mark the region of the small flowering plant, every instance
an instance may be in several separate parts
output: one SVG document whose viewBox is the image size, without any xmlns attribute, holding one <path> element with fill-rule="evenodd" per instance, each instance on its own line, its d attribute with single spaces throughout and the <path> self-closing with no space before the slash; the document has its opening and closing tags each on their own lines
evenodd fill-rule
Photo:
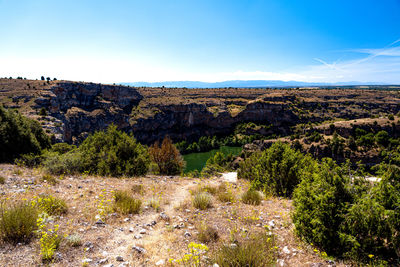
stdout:
<svg viewBox="0 0 400 267">
<path fill-rule="evenodd" d="M 40 238 L 39 240 L 41 252 L 41 256 L 43 261 L 49 261 L 53 259 L 55 252 L 59 245 L 61 241 L 61 237 L 60 237 L 58 232 L 59 228 L 59 224 L 51 225 L 51 217 L 46 214 L 47 213 L 43 213 L 38 216 L 37 222 L 37 226 L 38 228 L 37 233 Z"/>
<path fill-rule="evenodd" d="M 200 267 L 201 265 L 201 257 L 208 252 L 209 248 L 205 245 L 192 242 L 188 244 L 188 253 L 187 253 L 180 259 L 176 259 L 170 258 L 169 261 L 170 265 L 173 266 L 176 264 L 184 266 L 193 267 Z"/>
</svg>

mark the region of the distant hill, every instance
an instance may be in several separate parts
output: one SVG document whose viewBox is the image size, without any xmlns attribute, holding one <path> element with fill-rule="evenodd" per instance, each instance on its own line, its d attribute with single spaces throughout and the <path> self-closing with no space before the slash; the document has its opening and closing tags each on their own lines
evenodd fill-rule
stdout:
<svg viewBox="0 0 400 267">
<path fill-rule="evenodd" d="M 346 86 L 369 85 L 385 85 L 381 83 L 375 83 L 371 82 L 367 83 L 355 82 L 329 83 L 316 83 L 308 82 L 292 81 L 270 80 L 230 80 L 232 81 L 214 82 L 214 83 L 195 81 L 177 81 L 155 82 L 131 82 L 119 83 L 122 85 L 126 85 L 138 87 L 176 87 L 183 88 L 181 87 L 192 88 L 224 88 L 228 87 L 243 88 L 249 88 L 272 87 L 291 87 L 334 86 Z"/>
</svg>

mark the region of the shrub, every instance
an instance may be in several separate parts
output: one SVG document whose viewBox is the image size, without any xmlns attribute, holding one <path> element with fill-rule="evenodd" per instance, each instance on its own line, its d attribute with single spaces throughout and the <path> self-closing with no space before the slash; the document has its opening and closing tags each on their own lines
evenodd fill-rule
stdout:
<svg viewBox="0 0 400 267">
<path fill-rule="evenodd" d="M 6 180 L 6 178 L 2 176 L 0 176 L 0 184 L 5 184 Z"/>
<path fill-rule="evenodd" d="M 217 196 L 219 201 L 224 202 L 232 202 L 236 199 L 235 198 L 230 185 L 227 187 L 225 183 L 219 185 L 218 190 Z"/>
<path fill-rule="evenodd" d="M 119 176 L 123 175 L 134 176 L 146 175 L 150 161 L 147 150 L 139 143 L 135 140 L 133 136 L 117 130 L 116 126 L 112 125 L 108 127 L 107 131 L 102 131 L 96 132 L 88 137 L 80 146 L 78 149 L 81 153 L 82 163 L 82 169 L 94 174 L 110 176 Z"/>
<path fill-rule="evenodd" d="M 270 148 L 264 151 L 260 154 L 257 153 L 252 155 L 240 164 L 240 168 L 238 172 L 238 177 L 250 180 L 254 189 L 263 189 L 266 193 L 270 193 L 278 196 L 291 197 L 294 189 L 300 182 L 304 174 L 313 164 L 311 158 L 302 154 L 298 151 L 293 150 L 288 144 L 278 142 L 273 144 Z"/>
<path fill-rule="evenodd" d="M 81 153 L 77 150 L 72 151 L 64 154 L 60 154 L 56 152 L 48 152 L 44 154 L 44 160 L 42 164 L 43 168 L 48 172 L 54 175 L 69 174 L 74 174 L 82 172 L 84 170 L 82 166 L 82 157 Z"/>
<path fill-rule="evenodd" d="M 13 162 L 18 157 L 23 154 L 33 153 L 34 154 L 38 154 L 42 149 L 50 147 L 50 140 L 37 121 L 27 118 L 18 113 L 11 110 L 7 110 L 0 106 L 0 162 Z"/>
<path fill-rule="evenodd" d="M 394 115 L 393 114 L 389 114 L 388 117 L 389 120 L 394 120 Z"/>
<path fill-rule="evenodd" d="M 205 192 L 199 192 L 201 193 L 197 193 L 194 197 L 192 203 L 194 207 L 201 210 L 205 210 L 211 207 L 212 205 L 212 201 L 211 196 L 209 193 Z"/>
<path fill-rule="evenodd" d="M 72 146 L 64 145 L 54 146 L 52 151 L 45 154 L 45 158 L 43 165 L 46 170 L 53 174 L 71 174 L 83 172 L 100 175 L 111 176 L 119 176 L 123 175 L 132 176 L 146 175 L 150 161 L 147 150 L 130 135 L 117 130 L 116 126 L 112 125 L 105 131 L 99 131 L 91 135 L 76 149 Z"/>
<path fill-rule="evenodd" d="M 30 241 L 37 226 L 36 222 L 38 215 L 37 209 L 28 203 L 18 203 L 14 205 L 5 206 L 4 203 L 0 208 L 0 231 L 1 237 L 4 241 L 9 242 L 14 244 L 19 243 L 26 243 Z"/>
<path fill-rule="evenodd" d="M 46 174 L 42 176 L 40 180 L 43 181 L 44 181 L 52 185 L 54 185 L 58 183 L 58 182 L 57 178 L 49 174 Z"/>
<path fill-rule="evenodd" d="M 78 247 L 82 245 L 82 240 L 80 236 L 76 234 L 73 234 L 66 237 L 67 244 L 71 246 L 72 247 Z"/>
<path fill-rule="evenodd" d="M 400 259 L 400 240 L 399 236 L 400 230 L 400 193 L 400 171 L 397 167 L 389 166 L 383 175 L 382 180 L 370 190 L 365 192 L 349 209 L 345 217 L 345 221 L 342 228 L 344 233 L 342 235 L 344 251 L 346 256 L 359 260 L 367 261 L 369 254 L 385 259 L 394 264 L 396 259 Z"/>
<path fill-rule="evenodd" d="M 276 264 L 275 242 L 273 237 L 268 235 L 264 233 L 256 233 L 258 234 L 249 237 L 249 239 L 237 244 L 236 243 L 223 245 L 216 253 L 214 257 L 214 261 L 221 267 L 242 266 L 275 266 Z"/>
<path fill-rule="evenodd" d="M 51 195 L 46 195 L 48 196 L 38 197 L 34 203 L 34 204 L 38 206 L 38 208 L 44 212 L 45 212 L 50 215 L 59 215 L 66 214 L 68 211 L 68 207 L 66 203 L 63 199 L 58 198 Z"/>
<path fill-rule="evenodd" d="M 261 203 L 262 197 L 259 192 L 251 188 L 249 190 L 245 192 L 242 196 L 242 202 L 246 204 L 254 205 L 258 205 Z"/>
<path fill-rule="evenodd" d="M 215 227 L 207 225 L 208 224 L 201 224 L 197 231 L 199 231 L 197 236 L 198 240 L 202 243 L 207 244 L 211 242 L 217 241 L 219 239 L 219 235 L 217 230 Z"/>
<path fill-rule="evenodd" d="M 184 162 L 180 154 L 178 149 L 174 146 L 170 138 L 167 135 L 162 142 L 161 147 L 158 142 L 154 144 L 149 148 L 149 152 L 151 160 L 157 164 L 159 173 L 167 175 L 173 175 L 180 174 L 184 167 Z"/>
<path fill-rule="evenodd" d="M 115 199 L 114 207 L 115 209 L 123 214 L 138 214 L 140 211 L 142 202 L 140 199 L 136 199 L 132 198 L 128 192 L 124 191 L 116 191 L 114 194 L 114 201 Z"/>
<path fill-rule="evenodd" d="M 133 193 L 143 195 L 145 191 L 144 186 L 141 184 L 136 184 L 132 185 L 131 189 Z"/>
<path fill-rule="evenodd" d="M 339 230 L 349 205 L 354 200 L 350 191 L 350 181 L 349 177 L 343 174 L 342 169 L 333 162 L 334 161 L 330 159 L 324 161 L 319 165 L 319 169 L 310 176 L 303 180 L 295 191 L 294 196 L 294 211 L 292 218 L 298 235 L 307 241 L 314 244 L 329 253 L 337 254 L 341 248 L 340 237 L 341 232 Z"/>
<path fill-rule="evenodd" d="M 42 116 L 47 116 L 47 110 L 43 107 L 42 107 L 39 112 L 39 115 Z"/>
</svg>

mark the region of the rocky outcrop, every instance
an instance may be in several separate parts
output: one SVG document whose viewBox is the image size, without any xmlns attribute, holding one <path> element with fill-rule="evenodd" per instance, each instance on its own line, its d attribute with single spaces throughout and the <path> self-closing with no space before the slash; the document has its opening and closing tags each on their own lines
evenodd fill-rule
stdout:
<svg viewBox="0 0 400 267">
<path fill-rule="evenodd" d="M 159 112 L 153 117 L 145 119 L 137 119 L 132 125 L 131 129 L 137 139 L 142 142 L 146 143 L 150 143 L 160 139 L 167 135 L 176 140 L 195 140 L 201 136 L 205 135 L 230 134 L 234 128 L 236 124 L 244 122 L 261 122 L 271 124 L 275 127 L 275 130 L 287 135 L 290 127 L 298 123 L 299 119 L 285 104 L 278 104 L 268 103 L 261 101 L 257 101 L 246 105 L 243 111 L 234 117 L 227 110 L 222 110 L 217 113 L 213 113 L 208 109 L 206 105 L 193 103 L 190 104 L 157 106 Z"/>
</svg>

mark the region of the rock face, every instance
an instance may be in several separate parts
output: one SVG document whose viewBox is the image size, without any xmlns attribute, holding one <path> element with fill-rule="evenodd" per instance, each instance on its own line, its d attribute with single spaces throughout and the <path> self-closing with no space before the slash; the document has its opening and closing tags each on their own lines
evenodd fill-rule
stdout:
<svg viewBox="0 0 400 267">
<path fill-rule="evenodd" d="M 145 103 L 139 107 L 139 103 L 145 98 L 134 88 L 121 86 L 71 82 L 60 82 L 35 99 L 35 109 L 45 108 L 51 115 L 62 122 L 62 141 L 70 143 L 79 143 L 91 132 L 106 129 L 109 124 L 113 123 L 126 132 L 131 132 L 140 142 L 148 144 L 161 139 L 168 135 L 174 140 L 195 140 L 203 135 L 230 134 L 235 125 L 242 122 L 264 122 L 274 126 L 275 131 L 287 134 L 290 126 L 296 124 L 299 119 L 286 104 L 266 102 L 262 100 L 250 102 L 243 107 L 241 111 L 233 116 L 228 110 L 224 103 L 217 104 L 218 110 L 213 112 L 207 103 L 196 103 L 192 102 L 182 103 L 161 103 L 157 104 Z M 136 116 L 132 115 L 132 109 L 137 109 Z M 143 110 L 152 110 L 150 115 Z"/>
<path fill-rule="evenodd" d="M 231 134 L 238 123 L 253 122 L 263 125 L 258 128 L 246 128 L 246 134 L 251 135 L 259 134 L 266 136 L 275 134 L 283 136 L 291 134 L 291 126 L 301 123 L 320 122 L 336 118 L 359 119 L 391 113 L 396 115 L 400 110 L 400 95 L 394 91 L 323 89 L 314 90 L 225 88 L 211 89 L 163 88 L 136 88 L 124 86 L 64 81 L 45 81 L 0 79 L 0 103 L 9 108 L 18 108 L 27 115 L 40 120 L 43 127 L 50 134 L 54 134 L 56 141 L 79 144 L 90 132 L 106 129 L 109 124 L 114 123 L 119 129 L 133 134 L 141 143 L 150 144 L 168 135 L 175 141 L 185 140 L 194 141 L 205 135 L 220 135 Z M 48 113 L 46 117 L 39 115 L 39 111 L 44 108 Z"/>
<path fill-rule="evenodd" d="M 275 126 L 276 130 L 287 133 L 289 131 L 289 127 L 298 122 L 299 118 L 284 104 L 273 104 L 262 102 L 254 102 L 246 105 L 243 111 L 236 116 L 232 116 L 228 111 L 224 110 L 216 114 L 208 110 L 206 105 L 193 103 L 161 106 L 156 107 L 160 110 L 154 117 L 136 120 L 132 126 L 132 130 L 136 138 L 140 141 L 146 143 L 150 143 L 162 138 L 168 134 L 173 140 L 181 140 L 185 139 L 194 140 L 204 135 L 227 134 L 231 133 L 236 124 L 244 122 L 266 122 Z"/>
<path fill-rule="evenodd" d="M 106 128 L 109 124 L 113 123 L 122 128 L 127 128 L 129 125 L 129 116 L 133 107 L 137 105 L 143 98 L 141 94 L 138 93 L 136 89 L 123 86 L 118 86 L 89 83 L 61 82 L 51 88 L 52 89 L 34 101 L 39 109 L 43 107 L 50 111 L 51 115 L 59 119 L 63 122 L 63 141 L 77 143 L 85 138 L 87 134 L 96 130 L 101 130 Z"/>
</svg>

